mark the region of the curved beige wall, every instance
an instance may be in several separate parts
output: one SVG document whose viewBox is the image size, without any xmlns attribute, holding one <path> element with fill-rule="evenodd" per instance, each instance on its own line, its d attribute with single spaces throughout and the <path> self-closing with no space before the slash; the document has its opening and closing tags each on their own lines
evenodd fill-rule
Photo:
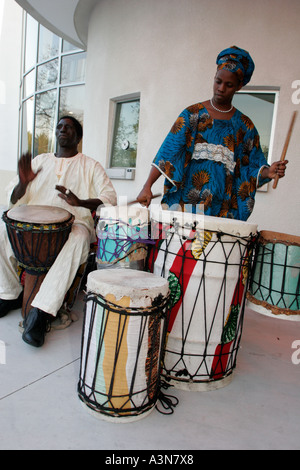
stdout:
<svg viewBox="0 0 300 470">
<path fill-rule="evenodd" d="M 108 159 L 109 103 L 111 98 L 137 92 L 141 92 L 141 108 L 136 177 L 134 181 L 114 181 L 118 194 L 134 198 L 141 189 L 150 168 L 150 163 L 178 114 L 188 105 L 210 97 L 215 69 L 215 59 L 219 51 L 234 44 L 249 50 L 256 64 L 256 69 L 251 82 L 251 86 L 280 86 L 280 93 L 274 145 L 274 158 L 279 160 L 292 113 L 298 106 L 292 103 L 292 82 L 300 78 L 299 55 L 300 33 L 298 22 L 300 15 L 300 0 L 271 0 L 267 1 L 255 0 L 128 0 L 101 0 L 93 12 L 89 23 L 84 142 L 85 152 L 98 159 L 105 165 Z M 298 148 L 300 121 L 299 116 L 290 144 L 288 155 L 290 162 L 286 179 L 281 181 L 275 191 L 269 186 L 268 192 L 257 194 L 255 211 L 250 220 L 259 224 L 259 228 L 299 234 L 300 188 L 298 184 L 300 172 L 300 159 Z M 156 189 L 162 191 L 162 177 L 156 184 Z"/>
<path fill-rule="evenodd" d="M 5 188 L 8 183 L 16 173 L 18 153 L 18 131 L 19 109 L 19 98 L 21 51 L 22 19 L 22 9 L 14 2 L 5 0 L 0 2 L 0 106 L 0 184 L 0 204 L 6 204 L 6 197 Z"/>
</svg>

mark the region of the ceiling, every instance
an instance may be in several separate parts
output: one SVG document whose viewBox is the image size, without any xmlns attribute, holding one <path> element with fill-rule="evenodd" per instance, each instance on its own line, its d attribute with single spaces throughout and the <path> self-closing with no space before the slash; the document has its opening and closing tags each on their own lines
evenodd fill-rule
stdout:
<svg viewBox="0 0 300 470">
<path fill-rule="evenodd" d="M 19 5 L 35 19 L 48 29 L 75 45 L 86 50 L 87 44 L 88 30 L 88 26 L 90 15 L 94 7 L 100 0 L 51 0 L 51 2 L 48 0 L 15 0 Z"/>
</svg>

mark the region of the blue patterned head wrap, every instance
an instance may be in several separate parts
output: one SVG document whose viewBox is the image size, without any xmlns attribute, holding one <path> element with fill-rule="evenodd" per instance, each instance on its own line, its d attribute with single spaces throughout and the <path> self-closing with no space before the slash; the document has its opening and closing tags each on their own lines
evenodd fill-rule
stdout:
<svg viewBox="0 0 300 470">
<path fill-rule="evenodd" d="M 250 80 L 255 67 L 254 63 L 249 53 L 245 50 L 241 49 L 236 46 L 231 47 L 226 49 L 219 53 L 216 62 L 218 66 L 218 70 L 223 69 L 227 70 L 238 75 L 239 80 L 242 82 L 243 86 L 247 84 Z"/>
</svg>

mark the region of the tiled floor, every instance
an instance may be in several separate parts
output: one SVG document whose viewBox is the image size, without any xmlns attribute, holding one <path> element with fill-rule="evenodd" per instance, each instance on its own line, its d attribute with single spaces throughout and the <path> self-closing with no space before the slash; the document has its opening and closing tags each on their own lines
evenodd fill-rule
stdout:
<svg viewBox="0 0 300 470">
<path fill-rule="evenodd" d="M 163 415 L 154 409 L 148 416 L 138 421 L 129 423 L 113 423 L 102 420 L 89 413 L 77 396 L 77 386 L 79 371 L 81 333 L 84 303 L 81 295 L 73 309 L 80 319 L 67 329 L 60 331 L 53 331 L 47 335 L 45 345 L 38 349 L 29 346 L 22 341 L 18 326 L 21 311 L 14 311 L 0 321 L 0 345 L 5 349 L 6 357 L 1 356 L 0 371 L 0 449 L 21 450 L 25 449 L 104 450 L 175 450 L 230 449 L 300 449 L 300 364 L 293 363 L 292 356 L 300 359 L 300 352 L 292 348 L 293 341 L 300 340 L 300 322 L 287 321 L 268 317 L 247 308 L 245 317 L 243 337 L 233 381 L 223 389 L 207 392 L 189 392 L 173 389 L 169 392 L 180 400 L 172 415 Z"/>
</svg>

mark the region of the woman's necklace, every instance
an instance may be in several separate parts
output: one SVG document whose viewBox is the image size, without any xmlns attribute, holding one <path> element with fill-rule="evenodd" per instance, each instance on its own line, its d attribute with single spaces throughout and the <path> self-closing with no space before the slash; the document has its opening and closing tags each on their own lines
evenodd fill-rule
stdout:
<svg viewBox="0 0 300 470">
<path fill-rule="evenodd" d="M 210 103 L 214 110 L 215 110 L 221 113 L 227 113 L 231 111 L 232 111 L 233 107 L 233 104 L 229 110 L 221 110 L 214 106 L 213 101 L 212 103 L 212 99 L 210 99 Z"/>
</svg>

